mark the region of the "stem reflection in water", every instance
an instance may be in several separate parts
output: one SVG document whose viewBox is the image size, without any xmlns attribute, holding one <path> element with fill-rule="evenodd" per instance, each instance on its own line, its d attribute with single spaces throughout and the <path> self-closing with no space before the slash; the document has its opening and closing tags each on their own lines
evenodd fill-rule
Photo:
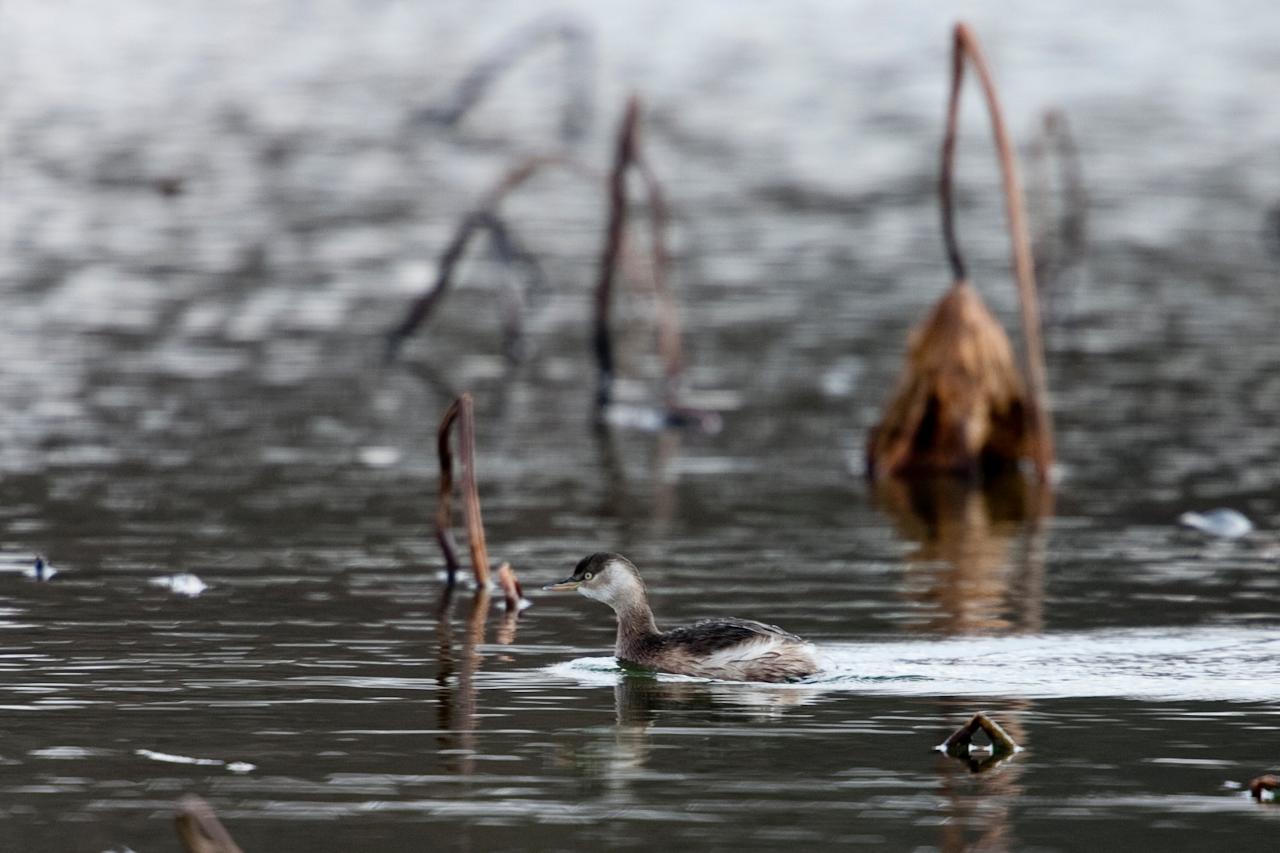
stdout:
<svg viewBox="0 0 1280 853">
<path fill-rule="evenodd" d="M 481 587 L 475 591 L 466 620 L 462 644 L 455 660 L 452 618 L 453 587 L 446 587 L 442 592 L 437 614 L 437 683 L 440 687 L 437 712 L 439 753 L 457 757 L 458 761 L 446 762 L 447 771 L 461 775 L 471 775 L 474 769 L 477 698 L 475 679 L 484 660 L 480 648 L 486 643 L 486 625 L 492 599 L 489 589 Z M 510 646 L 515 640 L 519 615 L 517 608 L 507 608 L 496 633 L 497 643 Z"/>
<path fill-rule="evenodd" d="M 1047 489 L 1026 483 L 1016 471 L 979 489 L 960 479 L 944 477 L 914 480 L 887 479 L 876 483 L 875 499 L 879 507 L 892 518 L 904 538 L 919 544 L 907 557 L 901 595 L 921 605 L 921 617 L 907 625 L 922 632 L 949 635 L 1005 633 L 1033 633 L 1043 630 L 1045 534 L 1039 522 L 1051 509 L 1052 496 Z"/>
</svg>

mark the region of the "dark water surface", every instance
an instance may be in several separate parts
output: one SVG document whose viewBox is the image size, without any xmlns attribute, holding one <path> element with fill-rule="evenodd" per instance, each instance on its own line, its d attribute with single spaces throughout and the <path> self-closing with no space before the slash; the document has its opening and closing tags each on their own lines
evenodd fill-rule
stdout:
<svg viewBox="0 0 1280 853">
<path fill-rule="evenodd" d="M 1280 808 L 1251 802 L 1239 785 L 1280 763 L 1280 370 L 1278 263 L 1267 250 L 1266 213 L 1280 198 L 1279 11 L 1273 4 L 1115 3 L 1084 18 L 1075 4 L 960 3 L 988 46 L 1016 133 L 1029 140 L 1041 109 L 1059 105 L 1072 121 L 1090 191 L 1090 256 L 1055 285 L 1048 362 L 1061 451 L 1052 515 L 1029 522 L 1030 494 L 975 496 L 944 487 L 873 492 L 859 476 L 862 441 L 896 377 L 907 331 L 947 284 L 933 192 L 950 15 L 928 3 L 563 3 L 595 36 L 597 115 L 581 156 L 600 167 L 623 93 L 640 87 L 651 105 L 648 139 L 676 210 L 674 244 L 692 387 L 727 408 L 719 435 L 592 430 L 585 321 L 604 202 L 568 177 L 539 177 L 507 210 L 547 266 L 550 291 L 529 318 L 530 359 L 511 372 L 500 357 L 501 269 L 478 252 L 442 311 L 393 368 L 380 367 L 380 337 L 428 276 L 454 221 L 515 157 L 555 141 L 562 72 L 554 48 L 533 56 L 453 132 L 415 122 L 486 49 L 534 14 L 522 3 L 429 3 L 55 3 L 7 1 L 0 9 L 0 141 L 0 637 L 0 849 L 172 851 L 171 802 L 185 791 L 208 797 L 246 850 L 335 850 L 865 847 L 902 850 L 1263 849 L 1280 834 Z M 464 589 L 441 611 L 440 558 L 431 537 L 435 425 L 454 392 L 475 392 L 489 549 L 535 588 L 595 549 L 622 550 L 643 568 L 664 624 L 719 614 L 769 619 L 815 640 L 829 668 L 810 685 L 771 687 L 623 678 L 610 665 L 611 617 L 595 602 L 537 594 L 517 624 Z M 1008 324 L 1015 316 L 995 169 L 976 107 L 962 142 L 962 234 L 980 290 Z M 929 750 L 980 707 L 1002 720 L 1026 751 L 982 774 Z M 1241 542 L 1210 542 L 1174 527 L 1179 513 L 1234 506 L 1260 528 Z M 642 297 L 630 297 L 623 358 L 632 377 L 653 374 Z M 209 588 L 188 598 L 154 582 L 189 571 Z M 62 570 L 46 585 L 23 576 L 35 551 Z"/>
</svg>

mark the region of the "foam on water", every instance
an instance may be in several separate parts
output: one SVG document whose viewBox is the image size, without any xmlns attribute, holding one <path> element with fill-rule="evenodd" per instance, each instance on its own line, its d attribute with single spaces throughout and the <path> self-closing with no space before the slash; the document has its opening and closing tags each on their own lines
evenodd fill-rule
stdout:
<svg viewBox="0 0 1280 853">
<path fill-rule="evenodd" d="M 823 671 L 801 682 L 774 687 L 790 689 L 943 696 L 1010 696 L 1039 698 L 1117 697 L 1147 700 L 1273 701 L 1280 698 L 1280 632 L 1273 629 L 1205 628 L 1165 628 L 978 638 L 962 638 L 818 645 Z M 600 686 L 614 685 L 623 673 L 612 657 L 589 657 L 549 666 L 550 674 Z M 660 673 L 654 677 L 664 681 L 710 681 Z"/>
</svg>

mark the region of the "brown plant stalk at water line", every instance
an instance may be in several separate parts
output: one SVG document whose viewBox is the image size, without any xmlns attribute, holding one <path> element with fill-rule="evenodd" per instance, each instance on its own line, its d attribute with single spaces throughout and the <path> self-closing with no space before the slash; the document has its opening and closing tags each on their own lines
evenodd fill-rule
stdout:
<svg viewBox="0 0 1280 853">
<path fill-rule="evenodd" d="M 968 722 L 950 735 L 937 749 L 951 755 L 967 755 L 971 748 L 974 735 L 980 730 L 990 737 L 992 752 L 1010 754 L 1020 751 L 1020 747 L 1005 730 L 984 712 L 978 712 L 973 715 Z"/>
<path fill-rule="evenodd" d="M 213 810 L 203 798 L 190 794 L 181 798 L 177 804 L 177 813 L 175 817 L 175 829 L 185 853 L 244 853 L 218 819 Z"/>
<path fill-rule="evenodd" d="M 479 588 L 487 588 L 491 576 L 475 472 L 474 454 L 475 435 L 473 399 L 469 393 L 464 393 L 451 404 L 444 414 L 438 430 L 437 443 L 440 471 L 439 496 L 435 522 L 436 538 L 444 554 L 450 585 L 460 565 L 452 534 L 452 493 L 454 477 L 454 467 L 450 441 L 450 431 L 457 423 L 458 451 L 462 464 L 463 513 L 468 536 L 471 561 L 476 583 Z"/>
<path fill-rule="evenodd" d="M 950 91 L 939 184 L 943 237 L 955 282 L 912 336 L 909 348 L 907 370 L 880 424 L 873 429 L 867 444 L 867 466 L 870 476 L 933 473 L 979 474 L 986 467 L 1007 464 L 1027 455 L 1033 460 L 1040 480 L 1046 481 L 1054 452 L 1046 404 L 1045 379 L 1033 263 L 1015 158 L 991 75 L 975 36 L 965 24 L 957 24 L 954 33 Z M 1001 168 L 1013 250 L 1013 265 L 1020 298 L 1028 387 L 1025 393 L 1009 339 L 970 283 L 955 231 L 953 179 L 961 87 L 966 60 L 974 66 L 985 95 Z"/>
<path fill-rule="evenodd" d="M 627 175 L 633 167 L 641 177 L 649 205 L 653 287 L 656 303 L 658 349 L 664 372 L 663 399 L 669 413 L 679 413 L 678 397 L 684 362 L 678 311 L 668 285 L 669 254 L 666 243 L 668 211 L 660 183 L 643 154 L 639 133 L 641 106 L 638 97 L 633 95 L 628 100 L 616 138 L 614 158 L 608 181 L 608 217 L 595 288 L 593 345 L 599 372 L 597 403 L 601 407 L 611 404 L 616 366 L 610 318 L 615 280 L 617 276 L 626 236 L 629 202 Z"/>
<path fill-rule="evenodd" d="M 470 393 L 464 392 L 448 408 L 442 418 L 437 435 L 437 447 L 440 471 L 439 493 L 435 522 L 435 535 L 445 558 L 449 587 L 453 585 L 460 563 L 452 532 L 453 513 L 452 498 L 455 465 L 450 439 L 451 431 L 457 434 L 458 454 L 462 466 L 461 483 L 464 520 L 467 530 L 471 562 L 477 588 L 487 594 L 491 574 L 475 469 L 475 431 L 474 402 Z M 496 573 L 498 583 L 503 592 L 508 613 L 518 613 L 522 600 L 521 586 L 510 563 L 502 562 Z"/>
</svg>

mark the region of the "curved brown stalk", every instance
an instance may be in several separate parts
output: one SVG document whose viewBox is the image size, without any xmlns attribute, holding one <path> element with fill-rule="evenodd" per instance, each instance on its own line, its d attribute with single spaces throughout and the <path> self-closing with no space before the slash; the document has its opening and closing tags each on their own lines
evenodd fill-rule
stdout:
<svg viewBox="0 0 1280 853">
<path fill-rule="evenodd" d="M 1040 480 L 1046 481 L 1054 454 L 1052 428 L 1047 406 L 1047 389 L 1033 259 L 1014 150 L 1007 129 L 993 79 L 977 38 L 966 23 L 958 23 L 954 30 L 952 61 L 952 81 L 948 103 L 947 123 L 942 150 L 942 165 L 939 190 L 942 204 L 942 227 L 949 260 L 958 286 L 966 281 L 966 270 L 955 233 L 953 188 L 954 154 L 958 128 L 959 104 L 966 57 L 972 65 L 979 79 L 986 99 L 1001 170 L 1012 246 L 1013 264 L 1019 295 L 1030 403 L 1026 410 L 1027 426 L 1032 448 L 1031 454 Z"/>
<path fill-rule="evenodd" d="M 609 321 L 613 284 L 622 248 L 627 216 L 626 169 L 633 158 L 636 140 L 635 131 L 639 116 L 639 101 L 634 95 L 629 98 L 616 139 L 615 155 L 608 183 L 608 216 L 604 243 L 601 254 L 596 282 L 593 343 L 599 371 L 597 394 L 597 406 L 608 406 L 612 399 L 612 383 L 615 369 L 613 344 Z"/>
<path fill-rule="evenodd" d="M 457 422 L 458 450 L 463 465 L 462 482 L 464 519 L 467 527 L 472 566 L 478 588 L 487 589 L 490 577 L 490 570 L 475 473 L 474 420 L 474 406 L 470 393 L 463 392 L 447 409 L 438 430 L 437 442 L 440 470 L 439 498 L 435 522 L 436 536 L 444 555 L 451 585 L 459 564 L 451 532 L 452 516 L 453 461 L 449 439 L 450 428 Z"/>
<path fill-rule="evenodd" d="M 683 357 L 678 311 L 667 281 L 669 261 L 666 239 L 669 216 L 664 193 L 655 174 L 641 153 L 639 138 L 640 100 L 633 94 L 629 98 L 616 138 L 615 153 L 608 185 L 608 222 L 599 264 L 596 288 L 593 345 L 599 369 L 597 403 L 601 408 L 612 402 L 612 385 L 615 372 L 615 361 L 610 320 L 614 282 L 622 255 L 628 215 L 627 171 L 633 167 L 638 171 L 645 185 L 650 217 L 652 268 L 659 353 L 664 365 L 664 399 L 669 410 L 676 409 L 678 387 L 683 371 Z"/>
</svg>

